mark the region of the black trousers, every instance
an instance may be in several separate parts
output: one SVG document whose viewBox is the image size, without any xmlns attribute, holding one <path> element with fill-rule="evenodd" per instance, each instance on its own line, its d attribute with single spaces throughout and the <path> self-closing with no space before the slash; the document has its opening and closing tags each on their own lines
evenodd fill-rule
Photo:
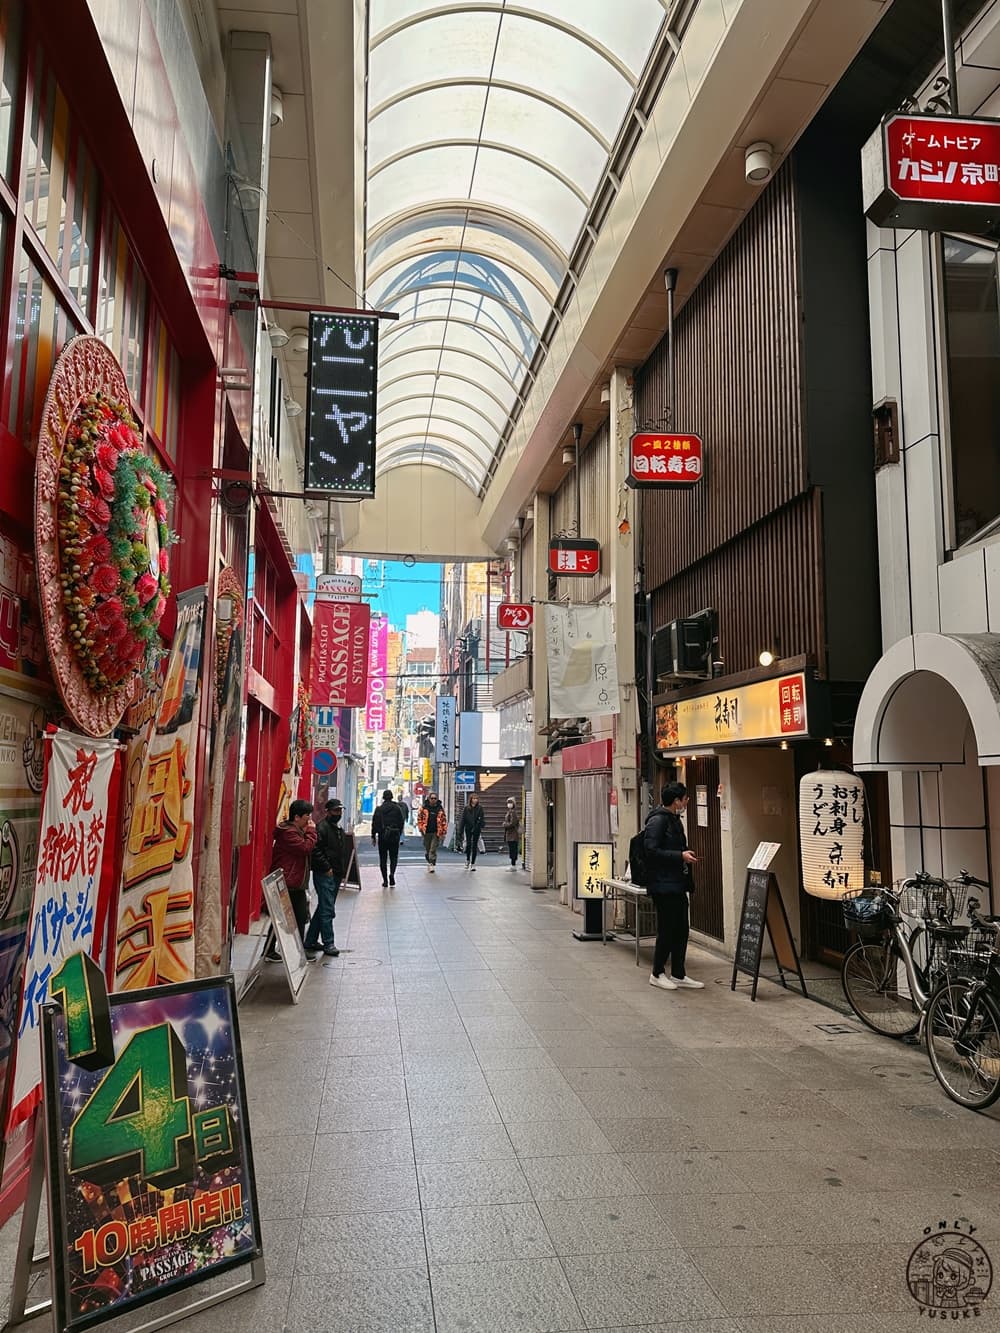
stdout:
<svg viewBox="0 0 1000 1333">
<path fill-rule="evenodd" d="M 511 865 L 516 865 L 520 843 L 519 839 L 507 840 L 507 846 L 510 859 Z"/>
<path fill-rule="evenodd" d="M 306 887 L 288 888 L 289 897 L 299 929 L 300 936 L 304 939 L 306 930 L 309 924 L 310 918 L 307 891 Z"/>
<path fill-rule="evenodd" d="M 382 879 L 384 884 L 389 877 L 394 879 L 398 860 L 400 845 L 400 833 L 396 830 L 388 830 L 378 836 L 379 859 Z"/>
<path fill-rule="evenodd" d="M 662 974 L 669 958 L 671 965 L 671 975 L 677 979 L 685 976 L 685 959 L 689 933 L 688 914 L 688 894 L 684 891 L 651 894 L 657 915 L 657 931 L 652 972 L 655 977 Z"/>
<path fill-rule="evenodd" d="M 466 832 L 464 841 L 466 858 L 469 863 L 475 865 L 479 849 L 479 837 Z"/>
</svg>

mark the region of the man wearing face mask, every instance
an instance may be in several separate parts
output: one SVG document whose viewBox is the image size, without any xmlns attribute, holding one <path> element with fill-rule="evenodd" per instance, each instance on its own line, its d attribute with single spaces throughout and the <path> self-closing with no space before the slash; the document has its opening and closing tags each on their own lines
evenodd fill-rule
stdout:
<svg viewBox="0 0 1000 1333">
<path fill-rule="evenodd" d="M 335 901 L 346 870 L 347 852 L 345 835 L 340 825 L 344 807 L 339 800 L 333 799 L 326 803 L 326 816 L 317 827 L 316 844 L 311 857 L 314 884 L 318 899 L 318 905 L 309 923 L 304 943 L 307 954 L 318 952 L 322 939 L 322 953 L 330 958 L 339 956 L 334 935 Z"/>
</svg>

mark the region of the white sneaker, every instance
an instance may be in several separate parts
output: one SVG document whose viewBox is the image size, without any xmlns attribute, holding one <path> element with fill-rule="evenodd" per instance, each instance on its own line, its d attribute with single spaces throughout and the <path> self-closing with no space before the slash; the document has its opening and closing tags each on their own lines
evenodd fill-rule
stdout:
<svg viewBox="0 0 1000 1333">
<path fill-rule="evenodd" d="M 686 976 L 683 978 L 672 978 L 674 986 L 678 988 L 703 989 L 704 983 Z"/>
<path fill-rule="evenodd" d="M 675 990 L 679 984 L 664 974 L 657 976 L 650 974 L 649 983 L 655 987 L 666 990 Z"/>
</svg>

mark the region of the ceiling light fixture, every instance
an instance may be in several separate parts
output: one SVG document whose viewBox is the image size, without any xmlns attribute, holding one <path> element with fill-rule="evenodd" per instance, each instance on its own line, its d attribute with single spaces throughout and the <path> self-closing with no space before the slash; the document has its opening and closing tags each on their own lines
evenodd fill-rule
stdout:
<svg viewBox="0 0 1000 1333">
<path fill-rule="evenodd" d="M 290 354 L 297 355 L 304 355 L 308 352 L 309 346 L 309 329 L 300 326 L 292 329 L 289 335 L 289 345 L 288 350 Z"/>
<path fill-rule="evenodd" d="M 281 124 L 284 118 L 283 103 L 283 94 L 281 89 L 276 85 L 272 84 L 270 102 L 270 112 L 271 126 L 274 127 Z"/>
<path fill-rule="evenodd" d="M 277 350 L 285 346 L 289 341 L 290 336 L 288 332 L 275 322 L 271 322 L 266 325 L 268 335 L 272 349 Z"/>
<path fill-rule="evenodd" d="M 303 413 L 304 409 L 302 405 L 289 394 L 285 394 L 283 401 L 285 410 L 287 415 L 291 418 L 297 417 Z"/>
</svg>

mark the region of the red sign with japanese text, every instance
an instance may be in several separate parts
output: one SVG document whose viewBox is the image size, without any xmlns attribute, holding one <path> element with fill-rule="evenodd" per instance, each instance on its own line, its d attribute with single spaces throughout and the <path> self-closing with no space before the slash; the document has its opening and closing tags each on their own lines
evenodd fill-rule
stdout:
<svg viewBox="0 0 1000 1333">
<path fill-rule="evenodd" d="M 703 472 L 703 441 L 698 435 L 657 432 L 636 433 L 630 438 L 627 484 L 634 488 L 686 487 L 700 482 Z"/>
<path fill-rule="evenodd" d="M 315 602 L 312 640 L 310 702 L 314 707 L 365 708 L 367 701 L 369 653 L 370 609 L 367 603 Z"/>
<path fill-rule="evenodd" d="M 780 679 L 778 683 L 779 693 L 780 721 L 781 734 L 785 735 L 804 734 L 807 730 L 807 722 L 804 679 L 801 673 Z"/>
<path fill-rule="evenodd" d="M 593 576 L 600 571 L 600 544 L 594 539 L 584 539 L 560 538 L 550 541 L 548 567 L 550 572 L 562 576 Z"/>
<path fill-rule="evenodd" d="M 884 126 L 887 184 L 900 201 L 1000 206 L 1000 121 L 899 114 L 888 118 Z"/>
<path fill-rule="evenodd" d="M 534 619 L 534 611 L 531 603 L 500 603 L 497 609 L 497 622 L 498 628 L 508 631 L 522 631 L 531 627 Z"/>
</svg>

